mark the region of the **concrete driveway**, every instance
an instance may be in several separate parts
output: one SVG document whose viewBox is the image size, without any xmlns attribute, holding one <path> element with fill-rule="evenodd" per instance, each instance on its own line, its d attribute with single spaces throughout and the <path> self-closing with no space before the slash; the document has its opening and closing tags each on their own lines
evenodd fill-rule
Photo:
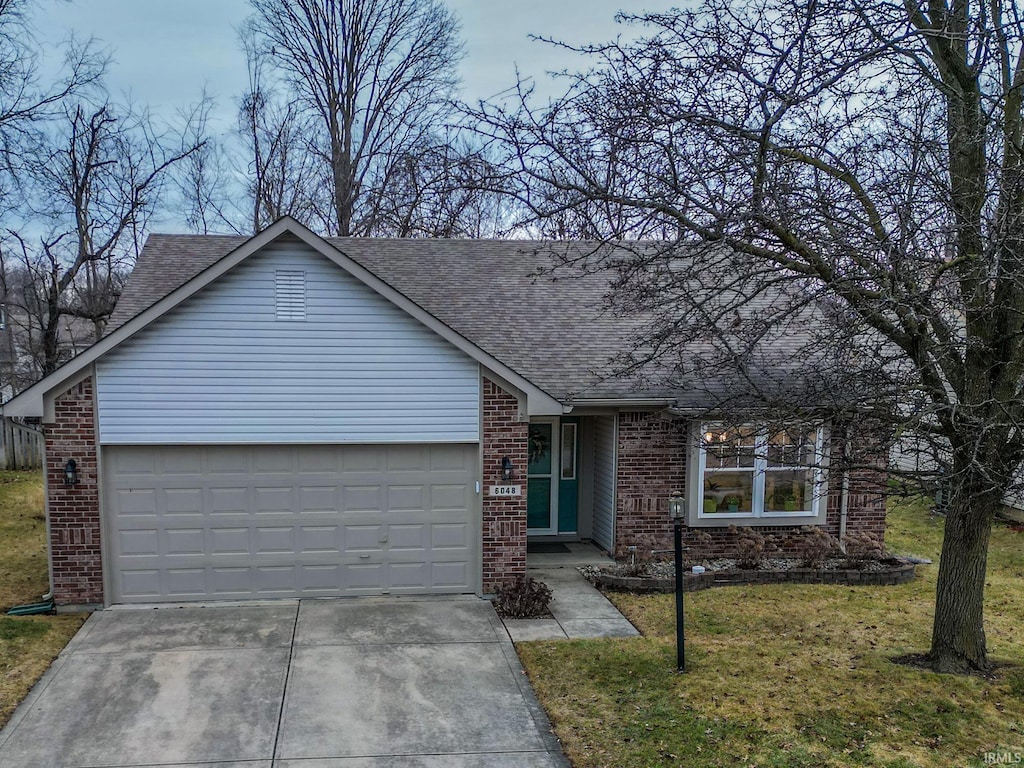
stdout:
<svg viewBox="0 0 1024 768">
<path fill-rule="evenodd" d="M 72 768 L 164 766 L 204 768 L 377 768 L 385 766 L 539 768 L 568 766 L 530 689 L 508 636 L 488 602 L 473 598 L 430 599 L 390 598 L 382 599 L 308 600 L 244 606 L 111 610 L 94 613 L 0 733 L 0 765 L 4 768 Z"/>
</svg>

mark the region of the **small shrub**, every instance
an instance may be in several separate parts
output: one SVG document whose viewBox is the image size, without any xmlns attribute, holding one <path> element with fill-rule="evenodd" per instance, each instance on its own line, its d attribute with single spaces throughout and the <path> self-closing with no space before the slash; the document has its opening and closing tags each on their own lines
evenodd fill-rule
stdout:
<svg viewBox="0 0 1024 768">
<path fill-rule="evenodd" d="M 849 568 L 861 569 L 869 562 L 880 560 L 884 555 L 884 547 L 880 535 L 867 531 L 856 533 L 848 534 L 842 538 L 845 546 L 845 565 Z"/>
<path fill-rule="evenodd" d="M 623 575 L 630 576 L 640 576 L 645 573 L 647 564 L 659 560 L 659 556 L 653 551 L 660 541 L 656 536 L 649 534 L 640 534 L 634 540 L 633 548 L 627 557 L 620 563 Z"/>
<path fill-rule="evenodd" d="M 683 553 L 688 563 L 687 568 L 692 567 L 693 564 L 697 564 L 710 555 L 714 540 L 712 536 L 705 531 L 697 531 L 692 533 L 689 540 L 690 541 L 689 550 Z"/>
<path fill-rule="evenodd" d="M 552 594 L 551 589 L 544 583 L 528 576 L 520 575 L 504 583 L 497 592 L 494 602 L 494 606 L 499 615 L 505 618 L 535 618 L 547 613 Z"/>
<path fill-rule="evenodd" d="M 821 568 L 827 559 L 839 549 L 839 544 L 835 537 L 822 528 L 815 526 L 802 526 L 796 535 L 796 541 L 794 547 L 800 567 Z"/>
<path fill-rule="evenodd" d="M 750 528 L 739 529 L 735 524 L 729 526 L 729 532 L 735 537 L 735 542 L 737 566 L 742 569 L 756 569 L 761 567 L 767 554 L 778 549 L 775 539 L 772 535 L 765 536 Z"/>
</svg>

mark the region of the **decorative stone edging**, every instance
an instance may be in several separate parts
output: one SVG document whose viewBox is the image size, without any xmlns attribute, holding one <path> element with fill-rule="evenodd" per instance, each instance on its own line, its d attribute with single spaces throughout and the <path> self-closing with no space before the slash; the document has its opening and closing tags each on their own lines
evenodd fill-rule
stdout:
<svg viewBox="0 0 1024 768">
<path fill-rule="evenodd" d="M 809 584 L 835 584 L 877 586 L 889 586 L 907 583 L 913 579 L 915 574 L 915 563 L 903 562 L 889 569 L 868 571 L 855 569 L 833 570 L 806 568 L 795 568 L 787 570 L 749 570 L 735 569 L 705 572 L 700 574 L 689 572 L 684 573 L 683 590 L 689 592 L 727 585 L 792 583 Z M 674 579 L 620 576 L 598 571 L 594 577 L 596 585 L 616 590 L 636 592 L 674 592 Z"/>
</svg>

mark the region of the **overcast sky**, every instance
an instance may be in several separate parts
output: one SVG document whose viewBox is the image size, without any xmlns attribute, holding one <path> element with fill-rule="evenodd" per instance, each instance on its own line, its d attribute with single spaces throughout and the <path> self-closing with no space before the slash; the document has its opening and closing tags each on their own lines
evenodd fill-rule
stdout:
<svg viewBox="0 0 1024 768">
<path fill-rule="evenodd" d="M 96 37 L 114 56 L 107 81 L 115 94 L 128 93 L 137 101 L 166 116 L 197 102 L 204 87 L 218 102 L 217 114 L 225 121 L 233 118 L 235 100 L 246 87 L 245 62 L 237 43 L 236 29 L 249 13 L 248 0 L 71 0 L 41 0 L 35 26 L 46 39 L 57 42 L 73 32 L 80 38 Z M 606 41 L 627 30 L 613 20 L 618 10 L 664 9 L 674 3 L 655 0 L 447 0 L 461 21 L 466 57 L 462 65 L 463 98 L 469 101 L 487 98 L 513 85 L 517 66 L 523 75 L 538 78 L 538 92 L 552 95 L 556 88 L 545 80 L 545 71 L 578 68 L 580 59 L 561 49 L 529 40 L 532 33 L 575 43 Z"/>
</svg>

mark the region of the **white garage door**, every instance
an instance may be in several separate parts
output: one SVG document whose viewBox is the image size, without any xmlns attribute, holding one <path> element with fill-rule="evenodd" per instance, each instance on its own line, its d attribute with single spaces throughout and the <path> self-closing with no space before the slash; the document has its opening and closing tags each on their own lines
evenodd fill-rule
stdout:
<svg viewBox="0 0 1024 768">
<path fill-rule="evenodd" d="M 396 446 L 117 446 L 104 449 L 106 486 L 108 587 L 115 603 L 422 593 L 464 593 L 478 590 L 479 559 L 475 485 L 478 448 L 474 445 L 404 445 Z"/>
</svg>

